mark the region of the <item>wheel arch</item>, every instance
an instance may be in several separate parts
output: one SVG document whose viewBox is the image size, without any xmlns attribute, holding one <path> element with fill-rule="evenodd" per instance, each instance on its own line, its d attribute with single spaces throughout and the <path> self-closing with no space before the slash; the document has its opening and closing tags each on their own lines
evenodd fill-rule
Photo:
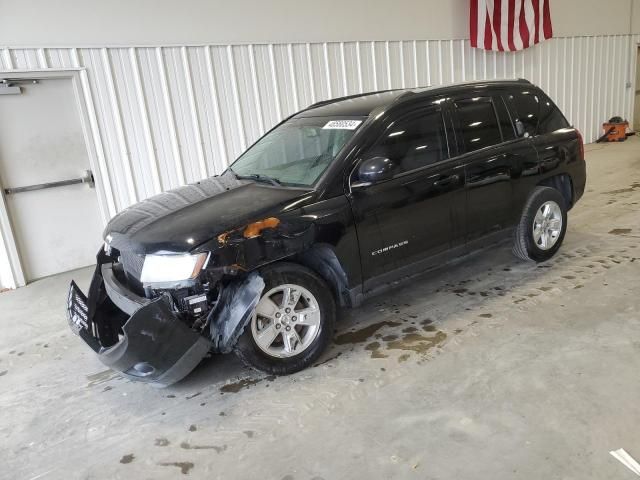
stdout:
<svg viewBox="0 0 640 480">
<path fill-rule="evenodd" d="M 348 280 L 346 272 L 338 258 L 332 246 L 327 244 L 315 244 L 309 248 L 289 256 L 260 265 L 258 268 L 273 267 L 279 264 L 283 264 L 290 263 L 299 265 L 307 268 L 316 274 L 327 283 L 336 302 L 341 306 L 351 306 L 351 300 L 349 295 Z"/>
<path fill-rule="evenodd" d="M 567 210 L 571 209 L 574 204 L 574 196 L 573 181 L 571 177 L 568 173 L 562 173 L 544 179 L 538 182 L 537 186 L 544 186 L 553 188 L 557 190 L 562 194 L 567 206 Z"/>
</svg>

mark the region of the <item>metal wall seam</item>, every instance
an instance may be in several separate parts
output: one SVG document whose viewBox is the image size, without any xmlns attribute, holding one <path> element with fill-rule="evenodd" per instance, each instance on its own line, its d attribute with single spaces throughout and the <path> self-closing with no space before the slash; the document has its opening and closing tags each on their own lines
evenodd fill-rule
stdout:
<svg viewBox="0 0 640 480">
<path fill-rule="evenodd" d="M 265 130 L 264 126 L 264 122 L 262 110 L 262 103 L 259 91 L 258 80 L 256 69 L 256 64 L 255 59 L 254 48 L 253 44 L 249 44 L 248 47 L 249 58 L 251 78 L 252 86 L 253 90 L 253 94 L 256 100 L 255 104 L 259 130 L 261 136 Z M 212 74 L 209 78 L 213 78 Z M 218 113 L 219 116 L 219 110 Z M 217 116 L 216 119 L 217 122 Z"/>
<path fill-rule="evenodd" d="M 171 100 L 167 77 L 166 69 L 162 47 L 156 47 L 154 51 L 159 74 L 160 90 L 161 90 L 167 123 L 169 131 L 166 133 L 169 137 L 174 166 L 179 185 L 185 185 L 185 176 L 184 167 L 181 154 L 176 126 L 175 114 Z"/>
<path fill-rule="evenodd" d="M 607 34 L 607 49 L 605 53 L 605 57 L 607 61 L 605 69 L 604 110 L 604 116 L 608 118 L 611 116 L 611 113 L 609 105 L 609 97 L 613 97 L 613 81 L 611 77 L 613 68 L 612 53 L 611 37 Z"/>
<path fill-rule="evenodd" d="M 15 69 L 13 60 L 11 56 L 11 50 L 8 48 L 3 48 L 2 52 L 3 54 L 3 62 L 5 65 L 6 70 L 11 70 Z"/>
<path fill-rule="evenodd" d="M 271 79 L 273 84 L 274 100 L 276 108 L 276 115 L 278 119 L 282 119 L 282 108 L 280 100 L 279 89 L 279 83 L 277 77 L 277 73 L 275 61 L 274 45 L 269 43 L 268 50 L 269 58 L 271 75 Z M 327 74 L 329 73 L 328 64 L 327 66 Z"/>
<path fill-rule="evenodd" d="M 413 41 L 413 60 L 414 76 L 415 86 L 422 87 L 426 86 L 426 82 L 423 65 L 421 64 L 419 52 L 421 48 L 420 42 L 416 41 Z"/>
<path fill-rule="evenodd" d="M 630 44 L 630 67 L 628 80 L 630 84 L 628 90 L 628 97 L 627 101 L 628 107 L 628 118 L 631 122 L 636 123 L 633 119 L 635 110 L 635 90 L 638 86 L 634 88 L 636 73 L 638 66 L 637 60 L 639 48 L 638 43 L 640 37 L 636 35 L 629 38 Z"/>
<path fill-rule="evenodd" d="M 625 57 L 625 42 L 620 42 L 621 38 L 617 38 L 616 41 L 617 45 L 616 68 L 615 67 L 617 79 L 616 83 L 620 86 L 619 87 L 622 93 L 624 90 L 624 84 L 626 76 L 626 68 L 621 68 L 623 61 Z M 622 104 L 621 100 L 624 95 L 616 95 L 616 99 L 614 105 L 614 110 L 616 113 L 616 115 L 623 115 L 622 109 Z M 626 67 L 626 63 L 624 66 Z"/>
<path fill-rule="evenodd" d="M 379 89 L 378 85 L 377 70 L 377 66 L 375 50 L 375 42 L 372 41 L 370 44 L 371 50 L 372 71 L 374 90 L 378 90 Z"/>
<path fill-rule="evenodd" d="M 612 40 L 612 55 L 611 60 L 612 64 L 611 73 L 611 81 L 612 85 L 618 86 L 619 81 L 616 69 L 618 65 L 617 57 L 618 53 L 618 44 L 617 37 L 613 35 Z M 617 109 L 617 91 L 611 93 L 611 100 L 608 117 L 610 117 L 614 115 Z"/>
<path fill-rule="evenodd" d="M 597 105 L 595 118 L 600 119 L 602 118 L 603 104 L 603 91 L 602 87 L 603 79 L 604 68 L 598 68 L 597 99 Z M 598 42 L 598 48 L 596 54 L 595 52 L 596 58 L 602 59 L 604 53 L 603 42 Z M 598 130 L 596 127 L 596 133 Z"/>
<path fill-rule="evenodd" d="M 343 87 L 343 95 L 347 97 L 349 93 L 348 91 L 348 87 L 347 72 L 345 54 L 344 46 L 344 42 L 340 42 L 340 60 L 342 77 Z M 297 96 L 293 98 L 296 100 L 296 110 L 298 109 L 297 104 Z"/>
<path fill-rule="evenodd" d="M 229 71 L 231 77 L 231 81 L 233 100 L 236 116 L 236 124 L 238 129 L 241 148 L 242 150 L 246 149 L 247 143 L 241 108 L 236 70 L 232 45 L 228 45 L 226 48 Z"/>
<path fill-rule="evenodd" d="M 463 82 L 466 81 L 466 76 L 465 61 L 465 44 L 464 40 L 460 40 L 460 55 L 462 59 L 462 69 L 461 78 Z"/>
<path fill-rule="evenodd" d="M 218 94 L 218 89 L 215 82 L 215 76 L 213 68 L 213 63 L 211 57 L 211 46 L 205 47 L 206 59 L 206 65 L 208 84 L 212 96 L 216 135 L 218 142 L 218 147 L 221 163 L 222 161 L 223 166 L 227 156 L 227 151 L 226 142 L 222 125 L 222 119 Z"/>
<path fill-rule="evenodd" d="M 145 146 L 147 150 L 148 162 L 150 168 L 153 186 L 156 194 L 163 190 L 159 172 L 154 143 L 151 131 L 147 105 L 141 79 L 136 48 L 132 47 L 128 49 L 130 64 L 133 75 L 135 93 L 141 120 Z"/>
<path fill-rule="evenodd" d="M 438 64 L 439 80 L 439 84 L 443 84 L 443 74 L 442 49 L 442 40 L 438 40 L 437 42 L 438 52 Z"/>
<path fill-rule="evenodd" d="M 309 84 L 310 92 L 310 96 L 312 104 L 316 102 L 315 80 L 314 78 L 312 58 L 311 47 L 311 43 L 307 43 L 305 48 L 306 52 L 307 66 L 308 74 L 310 82 Z"/>
<path fill-rule="evenodd" d="M 293 50 L 293 46 L 290 42 L 287 46 L 287 52 L 288 62 L 290 73 L 290 78 L 292 86 L 291 90 L 293 95 L 293 103 L 295 111 L 299 111 L 299 106 L 298 89 L 294 64 Z M 343 62 L 344 60 L 344 52 L 342 52 L 343 56 Z M 346 75 L 345 77 L 345 85 L 346 83 Z M 259 104 L 259 101 L 255 102 Z M 344 63 L 343 66 L 344 69 Z"/>
<path fill-rule="evenodd" d="M 406 88 L 406 78 L 404 54 L 404 42 L 400 41 L 402 42 L 399 42 L 399 58 L 400 62 L 401 82 L 401 88 Z"/>
<path fill-rule="evenodd" d="M 588 118 L 599 118 L 598 112 L 599 106 L 600 86 L 595 83 L 597 69 L 596 64 L 597 55 L 596 54 L 598 45 L 595 41 L 590 50 L 588 50 L 591 54 L 591 76 L 590 80 L 591 86 L 591 91 L 590 106 L 588 114 Z M 598 134 L 598 126 L 593 122 L 588 122 L 590 123 L 588 131 L 584 134 L 589 138 L 592 138 Z"/>
<path fill-rule="evenodd" d="M 38 48 L 37 51 L 38 64 L 40 68 L 46 69 L 49 68 L 49 63 L 47 60 L 46 54 L 44 49 L 42 48 Z"/>
<path fill-rule="evenodd" d="M 102 48 L 100 52 L 107 83 L 107 92 L 115 123 L 115 132 L 118 144 L 121 165 L 125 172 L 125 180 L 129 197 L 127 200 L 121 199 L 121 205 L 129 205 L 138 201 L 138 195 L 136 190 L 130 156 L 128 150 L 122 120 L 120 107 L 114 82 L 113 73 L 109 56 L 108 48 Z M 117 168 L 116 159 L 112 159 L 113 164 Z"/>
<path fill-rule="evenodd" d="M 628 88 L 626 83 L 631 81 L 628 74 L 628 70 L 624 68 L 625 65 L 629 65 L 629 59 L 630 44 L 632 43 L 623 37 L 621 37 L 624 47 L 624 53 L 621 59 L 621 71 L 623 75 L 623 84 L 624 92 L 626 93 Z M 626 95 L 622 95 L 620 99 L 621 105 L 621 110 L 623 113 L 624 118 L 628 118 Z"/>
<path fill-rule="evenodd" d="M 191 116 L 194 139 L 197 155 L 197 160 L 201 177 L 204 178 L 208 175 L 204 153 L 202 136 L 200 128 L 200 122 L 198 116 L 198 112 L 195 97 L 191 68 L 188 56 L 187 47 L 185 46 L 180 48 L 180 53 L 182 62 L 183 72 L 185 79 L 187 90 L 187 99 Z"/>
<path fill-rule="evenodd" d="M 449 57 L 451 72 L 451 76 L 450 83 L 456 82 L 455 81 L 455 65 L 454 60 L 455 56 L 454 55 L 453 40 L 449 40 Z"/>
<path fill-rule="evenodd" d="M 327 94 L 328 98 L 332 98 L 331 75 L 328 48 L 327 42 L 323 42 L 323 47 L 324 63 L 327 86 Z"/>
<path fill-rule="evenodd" d="M 389 41 L 385 41 L 385 60 L 386 70 L 387 82 L 386 89 L 392 89 L 391 63 L 390 52 L 390 48 Z"/>
<path fill-rule="evenodd" d="M 361 93 L 363 92 L 363 77 L 362 68 L 361 49 L 361 45 L 358 40 L 356 43 L 356 64 L 358 76 L 358 92 Z"/>
</svg>

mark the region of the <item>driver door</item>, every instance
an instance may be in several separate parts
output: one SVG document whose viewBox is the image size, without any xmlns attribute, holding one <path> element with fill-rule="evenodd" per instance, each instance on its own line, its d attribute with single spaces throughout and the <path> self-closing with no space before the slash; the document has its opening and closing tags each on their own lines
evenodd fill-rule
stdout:
<svg viewBox="0 0 640 480">
<path fill-rule="evenodd" d="M 361 160 L 381 156 L 389 159 L 396 165 L 390 178 L 368 185 L 358 185 L 358 166 L 350 178 L 351 191 L 349 195 L 359 241 L 365 293 L 403 274 L 428 267 L 434 256 L 444 252 L 455 244 L 456 239 L 462 239 L 464 230 L 456 223 L 464 206 L 464 167 L 456 160 L 450 158 L 447 136 L 448 127 L 440 107 L 431 106 L 388 121 L 377 141 L 361 156 Z"/>
</svg>

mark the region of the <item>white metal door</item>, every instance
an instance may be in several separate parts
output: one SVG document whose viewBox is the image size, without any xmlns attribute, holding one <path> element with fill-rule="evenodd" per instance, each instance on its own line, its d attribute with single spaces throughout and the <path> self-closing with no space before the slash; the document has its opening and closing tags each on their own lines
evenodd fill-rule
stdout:
<svg viewBox="0 0 640 480">
<path fill-rule="evenodd" d="M 81 178 L 90 167 L 78 109 L 75 100 L 71 79 L 45 79 L 32 83 L 20 82 L 21 94 L 0 95 L 0 182 L 6 203 L 14 239 L 18 249 L 23 272 L 27 281 L 93 264 L 101 241 L 101 223 L 96 191 L 85 183 L 23 191 L 19 188 Z"/>
</svg>

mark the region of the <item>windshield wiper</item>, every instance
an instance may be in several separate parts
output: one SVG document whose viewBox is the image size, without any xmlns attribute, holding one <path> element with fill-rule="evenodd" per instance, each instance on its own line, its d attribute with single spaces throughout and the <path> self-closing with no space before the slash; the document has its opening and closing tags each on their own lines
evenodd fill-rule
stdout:
<svg viewBox="0 0 640 480">
<path fill-rule="evenodd" d="M 258 182 L 267 183 L 276 186 L 282 186 L 282 182 L 275 178 L 262 174 L 256 174 L 240 175 L 234 173 L 237 179 L 245 179 L 254 180 Z"/>
</svg>

